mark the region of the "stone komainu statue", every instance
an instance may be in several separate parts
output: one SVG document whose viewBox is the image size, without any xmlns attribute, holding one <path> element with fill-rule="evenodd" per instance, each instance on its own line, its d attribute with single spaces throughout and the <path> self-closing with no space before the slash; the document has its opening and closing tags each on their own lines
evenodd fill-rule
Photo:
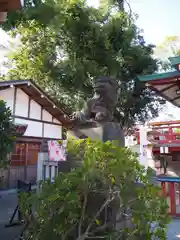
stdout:
<svg viewBox="0 0 180 240">
<path fill-rule="evenodd" d="M 85 104 L 83 109 L 79 112 L 75 112 L 73 115 L 73 119 L 77 122 L 83 124 L 84 122 L 84 124 L 90 121 L 105 122 L 111 122 L 113 119 L 113 115 L 114 111 L 117 101 L 117 92 L 119 87 L 118 86 L 117 80 L 111 77 L 100 77 L 95 80 L 94 88 L 93 86 L 94 91 L 94 95 L 92 99 L 88 100 Z"/>
</svg>

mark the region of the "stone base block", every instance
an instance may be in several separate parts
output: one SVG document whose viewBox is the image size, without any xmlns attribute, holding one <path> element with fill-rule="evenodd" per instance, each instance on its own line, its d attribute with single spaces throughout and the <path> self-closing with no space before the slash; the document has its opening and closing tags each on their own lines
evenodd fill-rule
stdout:
<svg viewBox="0 0 180 240">
<path fill-rule="evenodd" d="M 119 146 L 122 147 L 126 146 L 125 145 L 125 140 L 123 132 L 119 124 L 114 122 L 108 122 L 106 123 L 94 123 L 91 125 L 88 124 L 86 127 L 86 125 L 75 127 L 72 129 L 68 131 L 67 136 L 68 138 L 72 137 L 81 139 L 90 138 L 93 140 L 100 140 L 104 142 L 109 141 L 117 141 Z"/>
</svg>

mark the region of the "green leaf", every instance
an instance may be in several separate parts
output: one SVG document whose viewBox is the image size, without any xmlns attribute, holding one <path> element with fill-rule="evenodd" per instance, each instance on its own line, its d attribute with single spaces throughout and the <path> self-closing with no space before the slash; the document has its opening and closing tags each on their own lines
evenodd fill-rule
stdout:
<svg viewBox="0 0 180 240">
<path fill-rule="evenodd" d="M 70 239 L 75 239 L 84 234 L 90 237 L 97 238 L 114 239 L 125 239 L 129 236 L 133 239 L 145 239 L 149 240 L 156 239 L 165 239 L 167 225 L 170 219 L 167 213 L 168 206 L 165 199 L 159 195 L 160 189 L 153 185 L 149 184 L 150 173 L 144 175 L 144 169 L 139 163 L 135 154 L 128 150 L 119 147 L 109 142 L 105 143 L 98 141 L 92 141 L 89 139 L 83 140 L 83 146 L 80 144 L 82 140 L 68 140 L 68 153 L 71 157 L 76 156 L 71 161 L 75 161 L 77 153 L 83 150 L 82 165 L 68 173 L 60 173 L 53 184 L 49 184 L 49 182 L 44 183 L 41 190 L 40 196 L 26 200 L 21 199 L 24 203 L 28 204 L 32 203 L 36 211 L 35 217 L 30 218 L 25 214 L 30 220 L 26 233 L 27 239 L 47 240 L 49 239 L 56 240 L 62 237 L 67 240 Z M 111 223 L 118 217 L 112 214 L 119 212 L 121 217 L 119 220 L 123 227 L 119 230 L 116 225 Z M 140 186 L 135 183 L 136 178 L 142 179 L 142 185 Z M 126 220 L 131 221 L 135 228 L 130 225 L 123 225 Z M 111 177 L 117 180 L 112 184 Z M 72 151 L 74 146 L 77 152 Z M 89 164 L 91 160 L 94 164 Z M 151 223 L 153 223 L 153 232 L 152 227 Z"/>
<path fill-rule="evenodd" d="M 161 99 L 143 84 L 138 82 L 136 76 L 142 74 L 152 74 L 158 67 L 157 60 L 152 57 L 154 46 L 146 44 L 140 33 L 140 29 L 135 24 L 133 17 L 124 11 L 124 1 L 102 1 L 100 8 L 89 7 L 85 1 L 78 0 L 72 1 L 59 1 L 49 0 L 27 1 L 22 9 L 8 14 L 8 20 L 4 25 L 4 29 L 11 30 L 12 33 L 19 36 L 22 44 L 11 57 L 13 68 L 9 72 L 5 78 L 8 79 L 32 79 L 56 101 L 60 106 L 64 108 L 70 113 L 81 108 L 85 100 L 92 96 L 92 91 L 93 79 L 98 76 L 109 75 L 116 77 L 120 84 L 120 88 L 117 107 L 115 113 L 115 117 L 126 130 L 138 121 L 143 122 L 158 115 L 158 112 L 161 107 L 159 103 Z"/>
</svg>

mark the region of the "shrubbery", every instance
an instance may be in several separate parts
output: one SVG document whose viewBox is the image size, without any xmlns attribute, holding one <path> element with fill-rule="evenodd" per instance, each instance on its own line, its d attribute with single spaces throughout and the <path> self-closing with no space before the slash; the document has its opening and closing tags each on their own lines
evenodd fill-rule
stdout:
<svg viewBox="0 0 180 240">
<path fill-rule="evenodd" d="M 36 212 L 31 216 L 28 217 L 30 223 L 24 239 L 43 240 L 64 240 L 107 239 L 111 240 L 126 239 L 144 239 L 166 239 L 166 226 L 169 220 L 166 200 L 161 196 L 159 188 L 149 183 L 150 173 L 146 174 L 146 170 L 140 165 L 137 159 L 137 155 L 125 148 L 119 148 L 113 143 L 107 142 L 93 141 L 89 140 L 74 140 L 68 142 L 68 150 L 72 157 L 80 155 L 83 161 L 82 166 L 75 169 L 68 173 L 61 173 L 55 180 L 54 185 L 48 181 L 42 185 L 42 190 L 40 194 L 34 198 Z M 23 200 L 24 208 L 28 202 Z"/>
</svg>

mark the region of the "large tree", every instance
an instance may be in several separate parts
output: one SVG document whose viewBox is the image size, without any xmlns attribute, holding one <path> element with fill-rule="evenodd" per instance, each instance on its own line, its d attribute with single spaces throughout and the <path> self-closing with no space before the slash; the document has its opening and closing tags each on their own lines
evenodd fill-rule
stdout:
<svg viewBox="0 0 180 240">
<path fill-rule="evenodd" d="M 23 9 L 20 11 L 9 13 L 7 22 L 3 25 L 5 30 L 11 30 L 12 34 L 20 36 L 21 44 L 16 53 L 12 56 L 13 69 L 9 71 L 7 78 L 24 79 L 33 79 L 54 97 L 57 101 L 67 105 L 70 113 L 81 106 L 83 101 L 91 96 L 92 90 L 93 78 L 102 75 L 110 75 L 116 77 L 120 84 L 119 97 L 115 115 L 119 122 L 126 127 L 132 126 L 137 121 L 144 121 L 157 115 L 160 106 L 158 97 L 141 83 L 137 82 L 137 75 L 146 74 L 150 74 L 157 70 L 157 61 L 152 58 L 153 49 L 154 45 L 147 45 L 141 35 L 140 31 L 136 25 L 132 15 L 125 12 L 122 0 L 106 1 L 102 1 L 99 8 L 89 7 L 84 0 L 59 1 L 51 0 L 26 0 Z"/>
</svg>

